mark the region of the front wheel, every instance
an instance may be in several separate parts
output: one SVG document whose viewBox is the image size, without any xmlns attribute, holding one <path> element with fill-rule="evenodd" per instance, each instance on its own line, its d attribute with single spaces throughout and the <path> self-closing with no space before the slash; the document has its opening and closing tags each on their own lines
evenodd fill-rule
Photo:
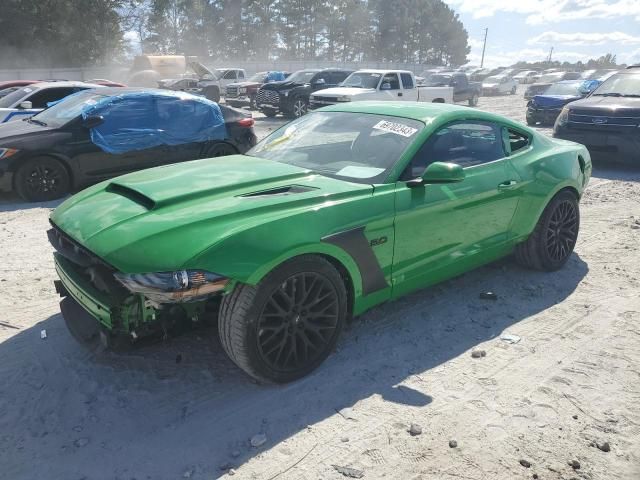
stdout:
<svg viewBox="0 0 640 480">
<path fill-rule="evenodd" d="M 262 382 L 286 383 L 305 376 L 319 366 L 333 350 L 347 316 L 347 292 L 342 278 L 333 265 L 323 258 L 315 255 L 306 255 L 287 261 L 271 272 L 257 286 L 238 284 L 231 293 L 223 297 L 218 324 L 220 340 L 224 349 L 233 362 L 249 375 Z"/>
<path fill-rule="evenodd" d="M 205 87 L 203 92 L 205 97 L 206 98 L 214 102 L 219 103 L 221 97 L 219 88 L 216 86 L 207 86 L 209 87 Z"/>
<path fill-rule="evenodd" d="M 272 118 L 276 116 L 277 115 L 277 111 L 273 109 L 265 109 L 261 112 L 267 117 Z"/>
<path fill-rule="evenodd" d="M 473 94 L 473 95 L 468 101 L 469 106 L 474 107 L 478 105 L 479 98 L 478 94 Z"/>
<path fill-rule="evenodd" d="M 18 195 L 26 201 L 34 202 L 37 201 L 47 201 L 60 198 L 69 192 L 71 185 L 71 180 L 66 168 L 61 162 L 51 157 L 37 157 L 26 161 L 17 171 L 15 175 L 14 188 Z"/>
<path fill-rule="evenodd" d="M 252 95 L 251 97 L 250 95 L 250 103 L 249 108 L 252 110 L 257 110 L 257 108 L 256 95 Z"/>
<path fill-rule="evenodd" d="M 307 103 L 301 98 L 299 97 L 294 99 L 291 108 L 290 116 L 293 118 L 298 118 L 306 114 L 308 109 Z"/>
<path fill-rule="evenodd" d="M 578 199 L 574 193 L 565 189 L 556 195 L 549 203 L 543 212 L 533 232 L 526 241 L 516 246 L 515 253 L 517 262 L 528 268 L 546 271 L 556 271 L 565 264 L 572 253 L 578 237 L 580 219 Z"/>
</svg>

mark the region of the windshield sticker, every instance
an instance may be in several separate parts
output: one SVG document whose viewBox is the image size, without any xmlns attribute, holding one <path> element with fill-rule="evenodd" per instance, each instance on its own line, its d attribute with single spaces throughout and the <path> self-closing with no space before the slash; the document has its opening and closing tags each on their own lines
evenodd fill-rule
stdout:
<svg viewBox="0 0 640 480">
<path fill-rule="evenodd" d="M 417 129 L 398 123 L 386 121 L 381 121 L 372 127 L 375 129 L 387 132 L 392 133 L 406 137 L 410 137 L 417 132 Z"/>
<path fill-rule="evenodd" d="M 336 172 L 336 175 L 354 178 L 358 178 L 362 179 L 374 177 L 385 170 L 382 168 L 368 167 L 352 166 L 348 166 Z"/>
</svg>

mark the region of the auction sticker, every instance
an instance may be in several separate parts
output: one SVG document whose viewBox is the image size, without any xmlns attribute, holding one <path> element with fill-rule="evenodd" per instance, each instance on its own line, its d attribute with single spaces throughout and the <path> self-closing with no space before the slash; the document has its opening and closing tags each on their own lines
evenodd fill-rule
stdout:
<svg viewBox="0 0 640 480">
<path fill-rule="evenodd" d="M 392 133 L 406 137 L 410 137 L 417 132 L 417 129 L 398 123 L 386 121 L 381 121 L 372 127 L 375 129 Z"/>
</svg>

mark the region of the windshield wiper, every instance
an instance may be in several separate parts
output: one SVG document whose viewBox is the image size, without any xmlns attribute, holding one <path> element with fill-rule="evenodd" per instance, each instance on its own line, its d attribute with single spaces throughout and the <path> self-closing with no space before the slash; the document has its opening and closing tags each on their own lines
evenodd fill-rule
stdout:
<svg viewBox="0 0 640 480">
<path fill-rule="evenodd" d="M 29 117 L 31 118 L 26 119 L 27 122 L 36 124 L 47 127 L 46 126 L 48 125 L 46 123 L 40 120 Z"/>
<path fill-rule="evenodd" d="M 607 93 L 599 93 L 601 94 L 596 93 L 592 96 L 605 96 L 618 97 L 622 96 L 622 94 L 614 92 L 611 92 Z"/>
<path fill-rule="evenodd" d="M 620 96 L 625 97 L 640 98 L 640 94 L 623 94 Z"/>
</svg>

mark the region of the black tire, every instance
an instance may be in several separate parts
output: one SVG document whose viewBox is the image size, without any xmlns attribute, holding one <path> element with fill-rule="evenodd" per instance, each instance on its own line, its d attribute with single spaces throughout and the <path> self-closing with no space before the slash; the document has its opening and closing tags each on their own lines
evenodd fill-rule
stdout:
<svg viewBox="0 0 640 480">
<path fill-rule="evenodd" d="M 57 199 L 62 197 L 69 192 L 71 185 L 71 180 L 66 167 L 59 161 L 52 157 L 44 156 L 40 157 L 35 157 L 26 161 L 18 169 L 15 174 L 14 181 L 14 189 L 18 195 L 26 201 L 34 202 L 39 201 L 48 201 Z"/>
<path fill-rule="evenodd" d="M 530 126 L 535 126 L 537 122 L 533 118 L 527 117 L 526 120 L 527 125 Z"/>
<path fill-rule="evenodd" d="M 342 278 L 333 265 L 323 258 L 315 255 L 304 255 L 286 262 L 271 272 L 256 286 L 240 284 L 222 300 L 218 324 L 219 334 L 222 346 L 232 361 L 249 375 L 261 382 L 272 383 L 286 383 L 305 376 L 319 366 L 333 350 L 347 316 L 347 291 Z"/>
<path fill-rule="evenodd" d="M 276 116 L 277 115 L 277 111 L 272 109 L 265 109 L 261 111 L 263 112 L 266 117 L 272 118 Z"/>
<path fill-rule="evenodd" d="M 238 154 L 237 149 L 233 146 L 229 144 L 224 142 L 220 142 L 211 145 L 207 147 L 203 155 L 203 158 L 212 158 Z"/>
<path fill-rule="evenodd" d="M 576 196 L 572 191 L 562 190 L 549 202 L 542 214 L 533 232 L 526 241 L 516 246 L 515 253 L 517 262 L 528 268 L 545 271 L 554 271 L 559 269 L 566 263 L 574 249 L 578 236 L 580 220 L 579 204 Z"/>
<path fill-rule="evenodd" d="M 209 86 L 205 87 L 203 92 L 205 97 L 206 98 L 217 103 L 221 102 L 220 101 L 220 90 L 218 86 Z"/>
<path fill-rule="evenodd" d="M 468 100 L 468 104 L 470 107 L 474 107 L 478 105 L 479 98 L 478 94 L 473 94 L 473 96 Z"/>
<path fill-rule="evenodd" d="M 290 110 L 287 116 L 293 119 L 299 118 L 307 113 L 308 104 L 303 98 L 298 96 L 294 98 L 291 104 Z"/>
</svg>

